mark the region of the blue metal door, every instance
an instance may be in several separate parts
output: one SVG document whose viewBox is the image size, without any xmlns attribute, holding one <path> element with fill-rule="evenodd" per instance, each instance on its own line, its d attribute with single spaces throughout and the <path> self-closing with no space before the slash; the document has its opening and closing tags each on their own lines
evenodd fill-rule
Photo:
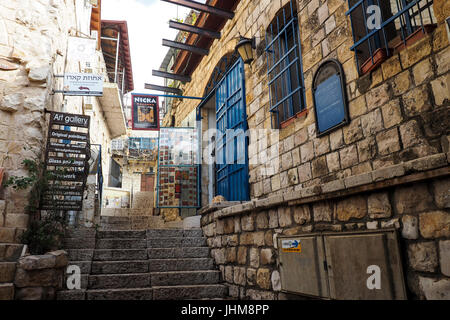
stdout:
<svg viewBox="0 0 450 320">
<path fill-rule="evenodd" d="M 231 68 L 218 85 L 216 93 L 216 113 L 217 129 L 216 152 L 216 160 L 217 164 L 216 171 L 217 184 L 216 193 L 225 197 L 227 201 L 250 201 L 249 194 L 248 142 L 246 132 L 248 128 L 246 110 L 245 95 L 244 72 L 244 65 L 242 59 L 238 59 L 240 60 Z"/>
</svg>

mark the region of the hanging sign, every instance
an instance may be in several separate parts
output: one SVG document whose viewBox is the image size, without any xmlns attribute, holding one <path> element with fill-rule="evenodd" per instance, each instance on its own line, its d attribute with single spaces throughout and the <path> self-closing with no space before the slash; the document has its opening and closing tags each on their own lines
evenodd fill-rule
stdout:
<svg viewBox="0 0 450 320">
<path fill-rule="evenodd" d="M 154 96 L 142 94 L 132 94 L 132 130 L 150 130 L 157 131 L 160 129 L 159 118 L 159 101 L 157 96 Z"/>
<path fill-rule="evenodd" d="M 68 42 L 68 59 L 72 61 L 89 62 L 93 60 L 96 55 L 97 40 L 95 39 L 84 38 L 76 37 L 69 37 Z"/>
<path fill-rule="evenodd" d="M 91 74 L 85 73 L 68 73 L 64 75 L 64 82 L 63 93 L 68 96 L 103 96 L 103 84 L 104 80 L 102 75 Z"/>
<path fill-rule="evenodd" d="M 338 61 L 334 60 L 328 60 L 321 65 L 314 76 L 313 83 L 313 96 L 315 108 L 317 132 L 319 136 L 326 134 L 337 128 L 346 124 L 349 122 L 348 110 L 348 106 L 345 89 L 345 79 L 342 67 Z"/>
<path fill-rule="evenodd" d="M 49 185 L 41 200 L 41 210 L 51 210 L 82 211 L 82 201 L 89 170 L 90 146 L 89 130 L 90 122 L 90 117 L 81 115 L 55 112 L 51 111 L 46 154 L 45 169 L 45 173 L 49 181 Z M 78 131 L 72 131 L 72 128 L 77 128 Z"/>
</svg>

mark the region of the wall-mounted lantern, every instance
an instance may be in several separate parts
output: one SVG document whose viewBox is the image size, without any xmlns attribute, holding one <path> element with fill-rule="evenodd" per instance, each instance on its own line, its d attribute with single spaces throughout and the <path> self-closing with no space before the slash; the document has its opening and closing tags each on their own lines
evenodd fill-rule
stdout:
<svg viewBox="0 0 450 320">
<path fill-rule="evenodd" d="M 239 53 L 245 64 L 250 64 L 254 59 L 254 54 L 253 50 L 256 49 L 256 43 L 255 38 L 250 38 L 252 39 L 241 37 L 237 45 L 236 46 L 236 51 Z"/>
</svg>

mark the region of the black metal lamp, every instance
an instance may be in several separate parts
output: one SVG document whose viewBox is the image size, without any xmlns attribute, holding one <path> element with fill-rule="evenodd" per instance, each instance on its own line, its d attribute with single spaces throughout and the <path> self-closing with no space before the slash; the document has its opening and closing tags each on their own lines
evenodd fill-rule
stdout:
<svg viewBox="0 0 450 320">
<path fill-rule="evenodd" d="M 249 64 L 254 60 L 254 56 L 253 49 L 257 49 L 256 48 L 255 38 L 245 38 L 241 36 L 239 41 L 237 45 L 236 46 L 236 51 L 239 53 L 245 64 Z"/>
</svg>

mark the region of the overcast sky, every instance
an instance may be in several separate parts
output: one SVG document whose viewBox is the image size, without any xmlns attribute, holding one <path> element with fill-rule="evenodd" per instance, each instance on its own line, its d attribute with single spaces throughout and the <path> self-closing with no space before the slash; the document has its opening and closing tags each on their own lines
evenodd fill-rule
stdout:
<svg viewBox="0 0 450 320">
<path fill-rule="evenodd" d="M 102 20 L 126 20 L 128 24 L 130 43 L 130 48 L 134 79 L 135 92 L 148 93 L 144 88 L 145 83 L 164 85 L 163 78 L 151 76 L 152 70 L 159 68 L 169 48 L 162 46 L 162 38 L 174 39 L 178 31 L 169 28 L 168 21 L 177 18 L 184 19 L 190 9 L 158 0 L 102 0 Z"/>
</svg>

